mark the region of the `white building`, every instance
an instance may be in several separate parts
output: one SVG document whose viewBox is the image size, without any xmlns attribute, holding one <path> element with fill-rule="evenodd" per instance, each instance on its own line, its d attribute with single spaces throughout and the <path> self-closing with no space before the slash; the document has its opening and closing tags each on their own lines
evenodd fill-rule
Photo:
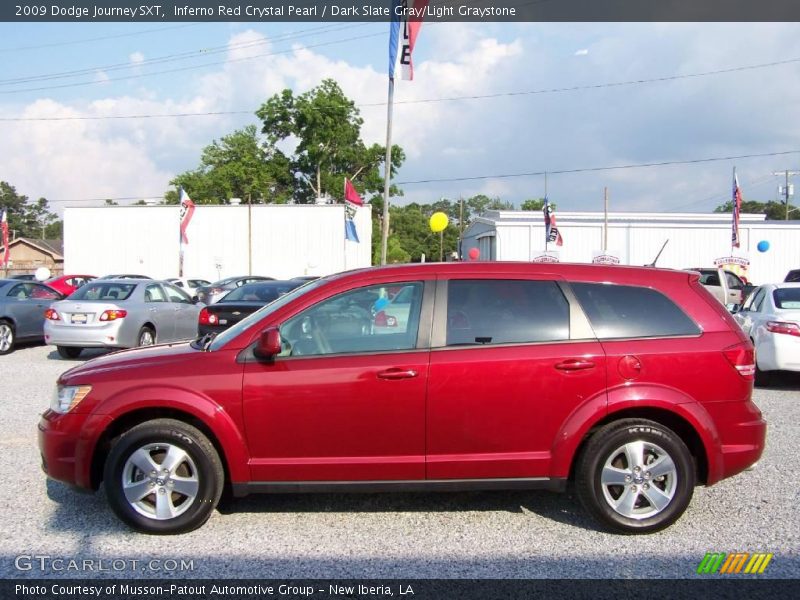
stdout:
<svg viewBox="0 0 800 600">
<path fill-rule="evenodd" d="M 658 267 L 675 268 L 712 267 L 717 259 L 731 256 L 731 214 L 667 213 L 608 213 L 607 253 L 619 258 L 621 264 L 644 265 L 652 263 L 666 241 L 667 243 L 657 262 Z M 545 252 L 545 231 L 542 211 L 490 211 L 474 220 L 463 234 L 462 255 L 467 258 L 470 248 L 478 248 L 480 260 L 532 261 Z M 757 284 L 782 281 L 789 269 L 800 268 L 800 221 L 766 221 L 766 215 L 742 213 L 740 221 L 740 248 L 734 249 L 733 256 L 750 260 L 745 274 L 750 281 Z M 563 238 L 563 247 L 549 242 L 547 250 L 556 253 L 560 262 L 592 262 L 594 256 L 603 250 L 604 216 L 602 212 L 558 212 L 556 216 L 558 228 Z M 763 252 L 758 250 L 759 242 L 768 242 L 768 249 Z"/>
<path fill-rule="evenodd" d="M 359 208 L 354 219 L 360 243 L 345 240 L 344 205 L 197 205 L 187 230 L 188 244 L 184 245 L 184 276 L 216 280 L 224 277 L 251 274 L 269 276 L 279 279 L 305 275 L 323 275 L 371 265 L 371 206 Z M 98 275 L 113 273 L 134 273 L 159 278 L 177 277 L 179 266 L 179 206 L 150 206 L 68 207 L 64 213 L 64 273 L 84 273 Z"/>
</svg>

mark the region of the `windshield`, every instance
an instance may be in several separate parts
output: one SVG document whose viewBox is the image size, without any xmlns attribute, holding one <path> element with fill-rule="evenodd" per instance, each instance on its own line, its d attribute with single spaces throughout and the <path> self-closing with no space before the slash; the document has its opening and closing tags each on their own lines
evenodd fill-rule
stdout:
<svg viewBox="0 0 800 600">
<path fill-rule="evenodd" d="M 137 284 L 133 284 L 106 282 L 99 283 L 93 282 L 79 288 L 68 298 L 71 300 L 84 300 L 89 301 L 93 300 L 104 301 L 114 301 L 125 300 L 130 296 Z"/>
<path fill-rule="evenodd" d="M 232 291 L 223 298 L 220 302 L 224 303 L 241 301 L 250 302 L 258 302 L 265 304 L 272 302 L 280 296 L 299 286 L 299 282 L 285 283 L 257 283 L 247 284 Z"/>
<path fill-rule="evenodd" d="M 224 346 L 227 342 L 236 337 L 252 325 L 273 312 L 283 307 L 308 292 L 318 287 L 324 283 L 326 279 L 318 279 L 309 282 L 280 297 L 272 303 L 268 304 L 228 329 L 220 333 L 209 346 L 209 351 L 215 351 Z"/>
</svg>

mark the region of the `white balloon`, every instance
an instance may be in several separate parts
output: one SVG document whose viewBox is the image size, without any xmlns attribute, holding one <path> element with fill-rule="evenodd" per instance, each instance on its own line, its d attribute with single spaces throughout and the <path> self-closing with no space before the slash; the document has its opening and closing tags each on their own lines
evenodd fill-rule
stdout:
<svg viewBox="0 0 800 600">
<path fill-rule="evenodd" d="M 39 267 L 35 272 L 34 276 L 37 281 L 45 281 L 51 277 L 51 271 L 46 267 Z"/>
</svg>

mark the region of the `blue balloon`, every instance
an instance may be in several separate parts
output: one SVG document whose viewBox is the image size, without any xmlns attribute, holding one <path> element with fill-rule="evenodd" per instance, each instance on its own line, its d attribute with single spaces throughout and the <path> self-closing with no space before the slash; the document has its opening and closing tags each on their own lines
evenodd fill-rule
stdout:
<svg viewBox="0 0 800 600">
<path fill-rule="evenodd" d="M 757 247 L 758 251 L 763 253 L 768 251 L 770 247 L 770 243 L 765 240 L 761 240 L 763 241 L 758 242 Z"/>
</svg>

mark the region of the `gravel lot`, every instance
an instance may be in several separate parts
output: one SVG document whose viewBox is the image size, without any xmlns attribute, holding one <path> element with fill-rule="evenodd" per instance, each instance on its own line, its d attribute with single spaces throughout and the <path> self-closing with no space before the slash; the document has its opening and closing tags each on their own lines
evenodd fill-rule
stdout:
<svg viewBox="0 0 800 600">
<path fill-rule="evenodd" d="M 800 378 L 787 378 L 776 388 L 756 390 L 756 399 L 770 425 L 766 452 L 758 468 L 709 488 L 698 488 L 686 515 L 667 531 L 644 537 L 617 536 L 597 531 L 572 493 L 520 492 L 372 495 L 304 495 L 254 496 L 236 502 L 227 514 L 215 513 L 205 526 L 190 534 L 174 537 L 152 537 L 130 532 L 109 510 L 102 493 L 83 496 L 58 483 L 47 481 L 41 470 L 35 434 L 38 416 L 49 403 L 55 378 L 76 362 L 61 360 L 53 348 L 33 345 L 0 358 L 0 393 L 5 411 L 0 426 L 0 442 L 5 458 L 0 465 L 0 505 L 4 506 L 0 540 L 0 577 L 87 576 L 85 572 L 41 570 L 37 561 L 29 571 L 14 567 L 19 555 L 45 555 L 55 558 L 90 560 L 137 560 L 136 568 L 96 574 L 121 577 L 398 578 L 528 578 L 541 577 L 690 578 L 706 551 L 756 551 L 776 553 L 765 575 L 777 578 L 800 578 L 800 472 L 795 463 L 800 433 Z M 193 569 L 179 573 L 167 559 L 193 561 Z M 164 562 L 145 567 L 153 558 Z"/>
</svg>

